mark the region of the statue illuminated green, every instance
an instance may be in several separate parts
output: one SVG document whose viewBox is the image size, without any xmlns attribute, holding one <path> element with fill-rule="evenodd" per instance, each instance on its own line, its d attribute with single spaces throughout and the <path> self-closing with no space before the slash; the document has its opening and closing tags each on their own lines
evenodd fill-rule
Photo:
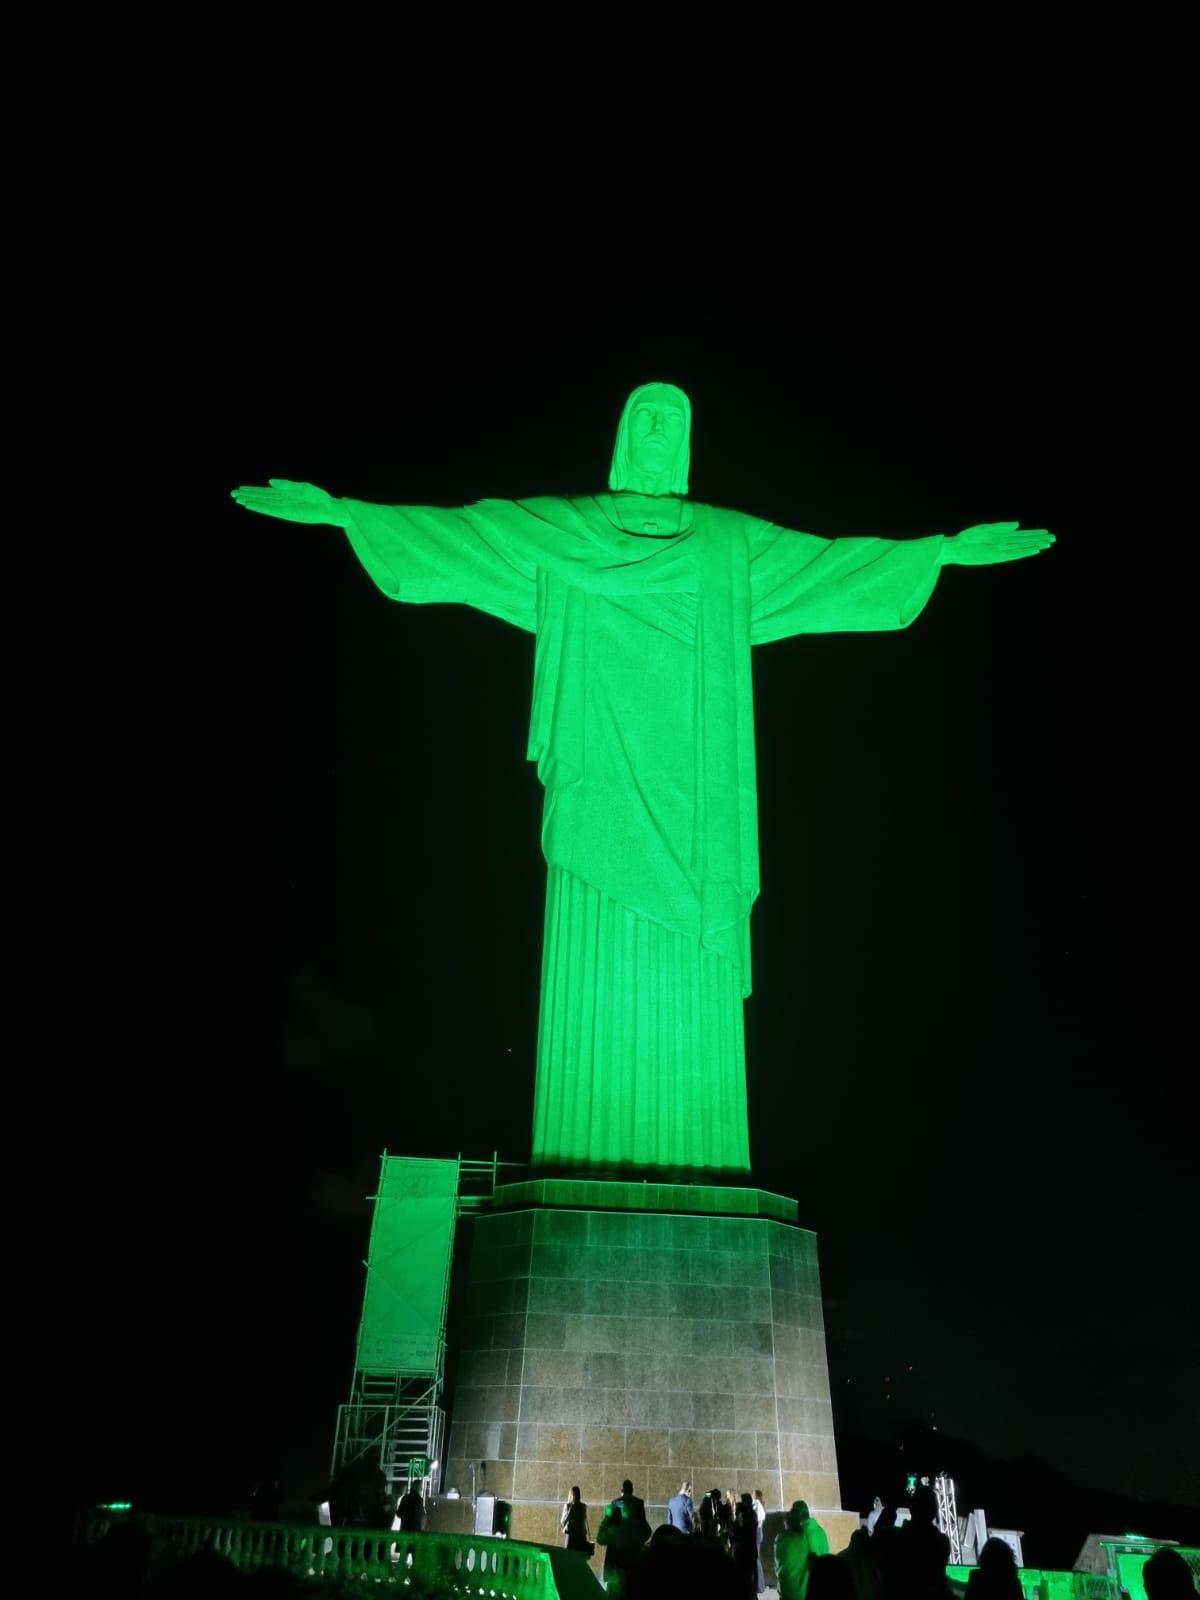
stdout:
<svg viewBox="0 0 1200 1600">
<path fill-rule="evenodd" d="M 542 838 L 548 876 L 533 1136 L 533 1162 L 546 1169 L 628 1170 L 692 1176 L 747 1173 L 749 1160 L 742 1005 L 750 990 L 749 915 L 759 889 L 750 647 L 801 633 L 903 628 L 923 610 L 944 563 L 987 564 L 1031 556 L 1052 544 L 1052 534 L 1007 523 L 976 525 L 953 537 L 827 540 L 687 499 L 691 406 L 679 388 L 658 382 L 634 390 L 620 419 L 607 494 L 480 502 L 464 508 L 380 505 L 333 497 L 310 485 L 281 480 L 233 492 L 247 509 L 293 521 L 341 525 L 373 581 L 392 599 L 470 604 L 536 635 L 530 756 L 546 789 Z"/>
</svg>

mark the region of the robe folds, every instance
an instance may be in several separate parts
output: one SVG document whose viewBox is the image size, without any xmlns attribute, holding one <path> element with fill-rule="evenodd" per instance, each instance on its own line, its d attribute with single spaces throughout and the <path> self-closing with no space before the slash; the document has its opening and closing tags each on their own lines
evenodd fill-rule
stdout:
<svg viewBox="0 0 1200 1600">
<path fill-rule="evenodd" d="M 466 603 L 535 634 L 534 682 L 528 751 L 545 789 L 542 836 L 548 879 L 533 1140 L 533 1163 L 546 1169 L 631 1170 L 678 1176 L 733 1175 L 749 1171 L 742 1003 L 751 986 L 749 915 L 759 890 L 751 646 L 802 633 L 902 629 L 919 614 L 936 584 L 942 540 L 827 539 L 782 528 L 742 513 L 686 500 L 675 536 L 651 537 L 626 532 L 616 511 L 622 495 L 481 501 L 461 509 L 341 502 L 352 547 L 381 592 L 402 602 Z"/>
</svg>

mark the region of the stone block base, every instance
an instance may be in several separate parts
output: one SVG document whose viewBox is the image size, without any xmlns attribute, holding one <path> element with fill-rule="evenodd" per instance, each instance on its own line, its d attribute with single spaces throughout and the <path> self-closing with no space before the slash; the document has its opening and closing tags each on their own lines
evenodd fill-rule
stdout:
<svg viewBox="0 0 1200 1600">
<path fill-rule="evenodd" d="M 689 1478 L 698 1497 L 706 1490 L 762 1491 L 769 1509 L 780 1511 L 803 1498 L 830 1534 L 831 1549 L 843 1548 L 858 1519 L 841 1511 L 814 1233 L 794 1224 L 795 1203 L 751 1189 L 542 1180 L 497 1188 L 494 1209 L 476 1217 L 443 1483 L 469 1497 L 473 1461 L 477 1485 L 511 1504 L 511 1538 L 559 1544 L 559 1513 L 573 1484 L 590 1507 L 593 1537 L 603 1508 L 628 1477 L 645 1501 L 652 1526 L 664 1520 L 666 1500 Z"/>
</svg>

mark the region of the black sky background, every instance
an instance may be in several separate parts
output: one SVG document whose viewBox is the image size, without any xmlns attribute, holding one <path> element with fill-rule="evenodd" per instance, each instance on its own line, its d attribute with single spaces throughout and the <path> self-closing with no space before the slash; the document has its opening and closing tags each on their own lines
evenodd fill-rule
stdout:
<svg viewBox="0 0 1200 1600">
<path fill-rule="evenodd" d="M 785 640 L 755 653 L 763 880 L 746 1025 L 754 1181 L 791 1196 L 819 1236 L 838 1431 L 885 1440 L 917 1418 L 999 1460 L 1030 1452 L 1085 1486 L 1198 1506 L 1191 921 L 1193 568 L 1183 502 L 1193 383 L 1169 111 L 1107 107 L 1083 90 L 1035 125 L 947 72 L 934 116 L 907 109 L 904 141 L 813 109 L 815 63 L 787 90 L 764 38 L 689 63 L 684 83 L 741 82 L 751 114 L 710 95 L 701 119 L 647 120 L 627 75 L 583 87 L 566 41 L 507 19 L 464 39 L 453 23 L 390 23 L 352 41 L 240 23 L 74 39 L 34 81 L 18 147 L 17 262 L 33 269 L 13 305 L 38 505 L 23 546 L 44 660 L 25 654 L 19 700 L 36 894 L 24 926 L 33 1026 L 17 1059 L 36 1359 L 57 1374 L 42 1433 L 71 1429 L 70 1463 L 48 1450 L 71 1494 L 234 1506 L 264 1472 L 301 1494 L 319 1488 L 351 1365 L 378 1153 L 527 1157 L 543 889 L 537 776 L 523 760 L 533 641 L 482 614 L 386 603 L 335 531 L 255 519 L 227 499 L 233 484 L 294 476 L 358 498 L 436 503 L 602 487 L 621 401 L 636 382 L 663 376 L 692 395 L 694 496 L 826 535 L 915 535 L 1011 516 L 1059 535 L 1047 556 L 991 570 L 947 569 L 925 614 L 905 634 Z M 1047 85 L 1024 68 L 1019 99 L 1033 106 Z"/>
</svg>

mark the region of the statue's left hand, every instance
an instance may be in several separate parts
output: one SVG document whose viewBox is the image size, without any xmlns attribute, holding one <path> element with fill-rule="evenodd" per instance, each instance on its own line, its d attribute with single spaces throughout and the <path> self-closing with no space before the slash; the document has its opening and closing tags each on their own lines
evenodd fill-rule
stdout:
<svg viewBox="0 0 1200 1600">
<path fill-rule="evenodd" d="M 985 565 L 1016 560 L 1035 555 L 1048 548 L 1055 542 L 1055 536 L 1045 529 L 1022 529 L 1016 521 L 974 525 L 945 540 L 940 564 Z"/>
</svg>

